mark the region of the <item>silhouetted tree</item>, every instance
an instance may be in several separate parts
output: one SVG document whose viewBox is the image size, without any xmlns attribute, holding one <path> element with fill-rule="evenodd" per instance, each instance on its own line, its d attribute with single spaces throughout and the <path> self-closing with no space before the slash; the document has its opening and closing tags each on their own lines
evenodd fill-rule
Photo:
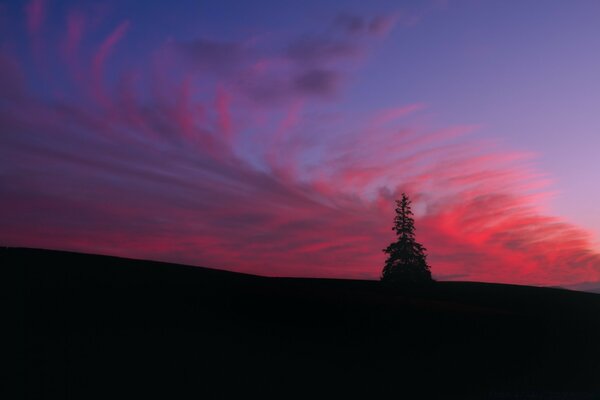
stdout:
<svg viewBox="0 0 600 400">
<path fill-rule="evenodd" d="M 426 261 L 426 249 L 419 243 L 415 239 L 415 231 L 413 215 L 411 208 L 411 202 L 407 195 L 403 192 L 401 200 L 396 200 L 396 214 L 393 227 L 398 237 L 397 241 L 391 243 L 388 247 L 382 250 L 389 255 L 382 270 L 381 281 L 394 282 L 429 282 L 433 281 L 429 266 Z"/>
</svg>

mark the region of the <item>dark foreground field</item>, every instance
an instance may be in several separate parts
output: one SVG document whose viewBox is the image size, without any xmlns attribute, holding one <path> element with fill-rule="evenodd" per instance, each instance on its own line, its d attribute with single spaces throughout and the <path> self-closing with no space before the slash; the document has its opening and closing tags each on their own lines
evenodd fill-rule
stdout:
<svg viewBox="0 0 600 400">
<path fill-rule="evenodd" d="M 207 269 L 91 255 L 24 249 L 0 249 L 0 255 L 5 293 L 17 324 L 16 348 L 19 354 L 17 385 L 24 398 L 40 399 L 145 398 L 150 395 L 173 399 L 250 398 L 257 394 L 280 397 L 333 398 L 345 397 L 415 399 L 436 395 L 440 398 L 524 399 L 600 399 L 600 295 L 556 289 L 491 284 L 446 282 L 427 287 L 405 288 L 386 287 L 375 281 L 266 278 Z"/>
</svg>

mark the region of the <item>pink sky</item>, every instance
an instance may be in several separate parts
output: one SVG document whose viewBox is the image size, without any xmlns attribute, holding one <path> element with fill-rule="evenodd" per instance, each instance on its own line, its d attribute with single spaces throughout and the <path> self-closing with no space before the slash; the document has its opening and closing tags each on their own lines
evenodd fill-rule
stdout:
<svg viewBox="0 0 600 400">
<path fill-rule="evenodd" d="M 306 27 L 252 26 L 221 37 L 200 28 L 184 34 L 149 30 L 145 17 L 125 14 L 115 5 L 104 7 L 105 13 L 77 3 L 33 0 L 23 7 L 1 6 L 2 20 L 11 19 L 0 43 L 0 195 L 1 245 L 52 248 L 174 262 L 269 275 L 377 279 L 384 264 L 383 248 L 393 239 L 392 225 L 394 201 L 404 191 L 412 197 L 416 213 L 417 239 L 427 247 L 434 278 L 443 279 L 572 286 L 600 282 L 599 236 L 593 225 L 582 227 L 556 208 L 555 198 L 562 191 L 555 176 L 542 168 L 543 153 L 532 151 L 531 142 L 520 148 L 512 136 L 494 137 L 488 128 L 494 121 L 445 122 L 435 104 L 442 100 L 385 96 L 375 100 L 356 89 L 374 77 L 365 75 L 381 58 L 377 50 L 421 26 L 453 5 L 443 3 L 410 12 L 396 10 L 388 13 L 340 10 L 322 14 Z"/>
</svg>

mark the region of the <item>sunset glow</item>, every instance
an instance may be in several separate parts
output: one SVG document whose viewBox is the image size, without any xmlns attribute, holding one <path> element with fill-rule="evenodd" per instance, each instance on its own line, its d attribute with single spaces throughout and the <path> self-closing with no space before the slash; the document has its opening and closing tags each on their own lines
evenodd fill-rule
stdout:
<svg viewBox="0 0 600 400">
<path fill-rule="evenodd" d="M 35 0 L 24 2 L 0 2 L 0 245 L 70 250 L 189 264 L 265 275 L 378 279 L 385 258 L 381 250 L 392 240 L 393 201 L 406 191 L 413 199 L 418 240 L 425 245 L 434 278 L 442 280 L 463 280 L 576 287 L 600 282 L 600 221 L 592 206 L 600 201 L 595 153 L 600 141 L 589 133 L 600 128 L 600 114 L 585 109 L 600 97 L 569 97 L 573 110 L 553 111 L 564 104 L 558 91 L 548 98 L 548 87 L 534 80 L 543 63 L 531 70 L 518 40 L 536 42 L 539 37 L 505 33 L 502 26 L 490 26 L 478 39 L 477 30 L 489 17 L 478 2 L 432 1 L 417 8 L 391 2 L 343 8 L 345 3 L 312 2 L 305 8 L 283 9 L 271 1 L 215 7 L 186 0 L 171 8 L 168 2 L 90 2 Z M 578 19 L 580 14 L 600 15 L 599 3 L 583 1 L 562 17 L 563 31 L 579 26 L 592 47 L 600 32 L 596 19 Z M 556 76 L 568 97 L 584 74 L 597 89 L 599 58 L 590 56 L 579 69 Z M 462 91 L 448 91 L 460 79 L 453 69 L 476 58 L 482 61 Z M 440 23 L 450 31 L 446 51 L 427 47 L 432 30 Z M 550 1 L 531 32 L 547 29 L 557 6 Z M 427 79 L 444 80 L 437 69 L 447 69 L 446 87 L 427 91 Z M 506 89 L 527 78 L 531 85 L 515 92 L 512 106 Z M 536 57 L 551 59 L 563 43 L 556 38 L 557 49 L 540 50 Z M 481 89 L 480 110 L 470 108 L 479 80 Z M 571 132 L 535 131 L 552 125 L 572 127 Z M 573 57 L 584 53 L 581 43 L 570 50 Z M 503 65 L 495 63 L 494 50 L 502 54 Z M 520 125 L 532 134 L 506 130 Z M 391 59 L 401 60 L 402 70 L 389 63 Z M 481 20 L 459 26 L 477 15 Z M 516 78 L 507 83 L 508 69 Z M 422 46 L 413 40 L 422 34 Z M 430 50 L 430 62 L 421 59 Z M 558 157 L 561 146 L 568 155 Z M 503 57 L 514 50 L 514 59 Z"/>
</svg>

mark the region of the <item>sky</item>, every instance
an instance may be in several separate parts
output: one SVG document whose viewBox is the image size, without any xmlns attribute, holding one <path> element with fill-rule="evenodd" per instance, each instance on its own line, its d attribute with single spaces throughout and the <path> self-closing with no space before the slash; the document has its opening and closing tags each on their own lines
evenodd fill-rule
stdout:
<svg viewBox="0 0 600 400">
<path fill-rule="evenodd" d="M 271 276 L 378 279 L 386 257 L 382 250 L 393 240 L 394 201 L 405 191 L 413 201 L 418 241 L 425 245 L 434 278 L 581 288 L 600 287 L 600 188 L 596 154 L 600 146 L 600 23 L 599 1 L 482 1 L 478 0 L 364 1 L 134 1 L 0 0 L 0 245 L 59 249 L 189 264 Z"/>
</svg>

